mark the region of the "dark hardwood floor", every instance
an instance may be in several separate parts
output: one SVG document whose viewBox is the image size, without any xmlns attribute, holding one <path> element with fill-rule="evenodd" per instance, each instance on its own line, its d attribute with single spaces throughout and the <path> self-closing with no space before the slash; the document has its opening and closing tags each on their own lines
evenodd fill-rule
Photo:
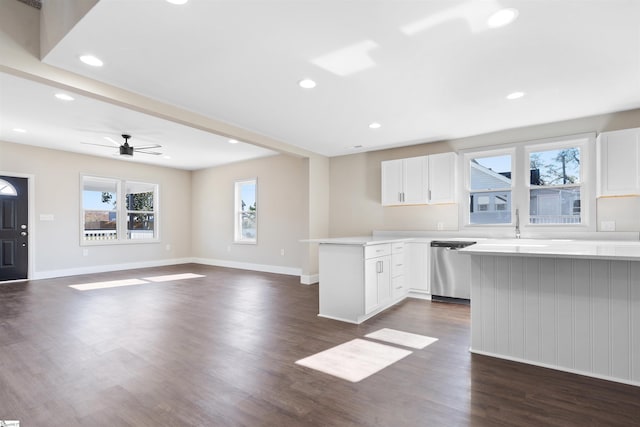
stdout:
<svg viewBox="0 0 640 427">
<path fill-rule="evenodd" d="M 0 419 L 17 419 L 24 426 L 438 426 L 640 426 L 640 387 L 630 386 L 469 354 L 469 307 L 410 299 L 358 326 L 317 317 L 318 287 L 301 285 L 295 277 L 189 264 L 178 266 L 15 283 L 0 284 Z M 356 384 L 293 364 L 297 360 L 382 328 L 391 328 L 439 338 L 437 342 Z M 190 272 L 206 275 L 201 278 L 86 291 L 68 288 L 72 284 L 182 273 Z"/>
</svg>

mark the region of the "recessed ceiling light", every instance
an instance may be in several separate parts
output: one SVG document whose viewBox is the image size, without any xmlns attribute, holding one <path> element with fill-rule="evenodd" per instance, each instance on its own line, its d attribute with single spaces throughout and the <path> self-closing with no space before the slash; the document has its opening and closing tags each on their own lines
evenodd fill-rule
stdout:
<svg viewBox="0 0 640 427">
<path fill-rule="evenodd" d="M 231 144 L 235 144 L 239 143 L 239 141 L 235 139 L 230 139 L 227 141 Z"/>
<path fill-rule="evenodd" d="M 374 122 L 369 124 L 369 128 L 373 129 L 377 129 L 381 127 L 381 124 L 376 122 Z"/>
<path fill-rule="evenodd" d="M 502 9 L 496 12 L 489 17 L 487 21 L 487 25 L 491 28 L 497 28 L 505 26 L 511 23 L 516 19 L 518 15 L 518 11 L 516 9 L 509 8 L 505 9 Z"/>
<path fill-rule="evenodd" d="M 15 132 L 21 133 L 25 133 L 28 132 L 24 129 L 20 128 L 13 128 L 14 133 Z"/>
<path fill-rule="evenodd" d="M 311 89 L 316 87 L 316 82 L 312 80 L 307 78 L 307 79 L 300 80 L 298 83 L 300 87 L 307 89 Z"/>
<path fill-rule="evenodd" d="M 177 5 L 183 5 L 187 3 L 189 1 L 187 0 L 165 0 L 169 3 Z"/>
<path fill-rule="evenodd" d="M 102 66 L 103 65 L 103 61 L 96 57 L 92 55 L 82 55 L 81 57 L 80 55 L 80 60 L 84 63 L 91 66 L 98 67 Z"/>
<path fill-rule="evenodd" d="M 57 98 L 64 101 L 73 101 L 74 99 L 74 98 L 67 94 L 63 93 L 59 93 L 54 96 Z"/>
<path fill-rule="evenodd" d="M 171 159 L 171 156 L 167 155 L 163 156 L 164 159 Z"/>
<path fill-rule="evenodd" d="M 516 92 L 511 93 L 506 96 L 506 99 L 511 100 L 513 100 L 521 98 L 526 95 L 525 94 L 525 93 L 520 91 L 516 91 Z"/>
</svg>

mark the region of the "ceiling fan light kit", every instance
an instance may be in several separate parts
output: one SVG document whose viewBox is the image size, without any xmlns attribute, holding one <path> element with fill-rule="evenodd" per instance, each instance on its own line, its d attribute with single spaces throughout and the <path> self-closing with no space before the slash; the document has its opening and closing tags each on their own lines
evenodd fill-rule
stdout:
<svg viewBox="0 0 640 427">
<path fill-rule="evenodd" d="M 128 139 L 132 137 L 131 136 L 126 134 L 122 134 L 122 136 L 125 140 L 124 144 L 119 147 L 120 155 L 134 156 L 133 155 L 134 151 L 134 147 L 129 145 L 128 143 Z"/>
</svg>

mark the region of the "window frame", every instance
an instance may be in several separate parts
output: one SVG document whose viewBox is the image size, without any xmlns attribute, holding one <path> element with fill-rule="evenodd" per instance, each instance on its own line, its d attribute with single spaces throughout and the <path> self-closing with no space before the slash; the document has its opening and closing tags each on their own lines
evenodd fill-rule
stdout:
<svg viewBox="0 0 640 427">
<path fill-rule="evenodd" d="M 564 231 L 579 232 L 596 230 L 595 218 L 596 194 L 595 133 L 585 133 L 559 137 L 525 141 L 472 149 L 461 150 L 460 160 L 465 179 L 459 187 L 460 223 L 460 230 L 468 230 L 492 232 L 502 227 L 515 227 L 515 213 L 517 208 L 519 213 L 521 230 L 528 230 L 533 233 L 538 233 Z M 565 224 L 530 224 L 530 153 L 535 152 L 568 148 L 580 147 L 580 198 L 581 222 Z M 470 224 L 470 159 L 475 158 L 490 157 L 512 153 L 511 224 Z M 566 188 L 571 185 L 561 185 Z"/>
<path fill-rule="evenodd" d="M 160 242 L 160 185 L 156 183 L 145 182 L 138 180 L 101 176 L 93 174 L 80 174 L 79 221 L 79 234 L 80 246 L 95 246 L 112 245 L 156 243 Z M 114 210 L 116 214 L 116 238 L 107 240 L 89 240 L 85 239 L 85 216 L 84 201 L 85 179 L 93 179 L 102 181 L 115 183 L 116 187 L 116 196 L 117 204 Z M 150 185 L 153 189 L 153 198 L 154 238 L 136 239 L 127 237 L 128 233 L 127 221 L 129 212 L 143 212 L 127 210 L 126 201 L 127 183 Z"/>
<path fill-rule="evenodd" d="M 587 185 L 590 180 L 586 179 L 589 175 L 585 174 L 585 164 L 588 168 L 588 159 L 587 146 L 588 140 L 576 139 L 571 139 L 562 141 L 542 143 L 527 145 L 524 148 L 524 158 L 527 169 L 530 169 L 530 153 L 537 152 L 559 150 L 570 148 L 578 148 L 580 151 L 580 172 L 578 184 L 570 184 L 543 186 L 532 186 L 528 178 L 525 183 L 527 193 L 526 202 L 526 211 L 522 217 L 526 221 L 526 225 L 537 228 L 546 226 L 551 227 L 555 227 L 564 226 L 573 228 L 582 225 L 588 225 L 587 219 L 589 211 L 583 207 L 586 202 L 585 197 L 588 192 Z M 580 200 L 581 204 L 580 219 L 580 223 L 531 223 L 531 189 L 543 189 L 545 188 L 551 189 L 570 188 L 579 188 L 580 192 Z M 591 186 L 595 189 L 595 182 L 591 182 Z"/>
<path fill-rule="evenodd" d="M 479 151 L 469 151 L 460 156 L 463 160 L 464 164 L 462 169 L 464 172 L 464 189 L 459 193 L 464 200 L 460 205 L 463 206 L 463 226 L 468 228 L 491 227 L 499 227 L 512 226 L 514 221 L 513 198 L 515 188 L 516 178 L 515 174 L 516 156 L 515 148 L 510 147 L 506 148 L 495 148 Z M 492 157 L 507 156 L 511 157 L 511 186 L 493 189 L 471 190 L 471 160 L 476 159 Z M 507 223 L 485 224 L 486 223 L 474 224 L 471 223 L 471 194 L 501 192 L 499 191 L 511 192 L 511 203 L 512 207 L 511 218 L 511 222 Z M 489 198 L 489 200 L 489 206 L 491 203 Z"/>
<path fill-rule="evenodd" d="M 257 245 L 258 241 L 259 228 L 258 189 L 258 181 L 257 176 L 253 178 L 234 180 L 234 203 L 233 207 L 234 223 L 234 233 L 233 240 L 234 244 L 238 244 Z M 245 238 L 243 237 L 242 232 L 241 220 L 242 212 L 241 201 L 242 203 L 241 192 L 242 186 L 249 183 L 253 184 L 255 188 L 254 196 L 255 200 L 254 202 L 256 207 L 255 212 L 255 237 L 251 239 Z"/>
</svg>

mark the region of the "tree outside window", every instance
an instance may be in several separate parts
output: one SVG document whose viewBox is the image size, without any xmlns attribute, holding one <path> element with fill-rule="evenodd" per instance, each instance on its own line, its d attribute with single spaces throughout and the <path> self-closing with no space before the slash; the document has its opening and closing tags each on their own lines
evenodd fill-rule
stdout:
<svg viewBox="0 0 640 427">
<path fill-rule="evenodd" d="M 529 153 L 530 170 L 529 223 L 534 224 L 578 224 L 582 221 L 580 208 L 581 200 L 581 173 L 580 168 L 581 152 L 579 147 L 565 148 L 533 152 Z"/>
</svg>

